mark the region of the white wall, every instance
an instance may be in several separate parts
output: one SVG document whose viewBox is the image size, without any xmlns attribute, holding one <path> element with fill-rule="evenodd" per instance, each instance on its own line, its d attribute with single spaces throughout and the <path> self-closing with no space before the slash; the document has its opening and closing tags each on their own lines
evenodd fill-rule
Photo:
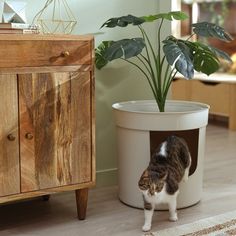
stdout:
<svg viewBox="0 0 236 236">
<path fill-rule="evenodd" d="M 101 171 L 105 170 L 105 172 L 101 172 L 98 179 L 102 178 L 101 182 L 108 184 L 107 179 L 114 183 L 117 171 L 116 148 L 115 127 L 111 109 L 111 105 L 116 102 L 129 100 L 144 99 L 152 98 L 148 85 L 144 79 L 136 69 L 129 65 L 122 63 L 114 63 L 101 71 L 96 71 L 96 84 L 97 106 L 97 169 Z M 120 0 L 114 1 L 99 1 L 99 5 L 97 7 L 99 13 L 97 17 L 96 26 L 93 27 L 93 32 L 96 32 L 103 22 L 107 20 L 108 18 L 130 14 L 140 16 L 148 14 L 156 14 L 158 7 L 157 1 L 153 0 L 146 1 L 142 0 Z M 97 44 L 100 40 L 115 39 L 119 39 L 125 37 L 134 37 L 138 31 L 132 26 L 127 29 L 102 29 L 106 34 L 95 37 Z M 153 35 L 155 34 L 155 28 L 152 27 Z"/>
<path fill-rule="evenodd" d="M 148 85 L 142 76 L 130 65 L 119 63 L 115 63 L 101 71 L 95 71 L 96 83 L 96 125 L 97 157 L 98 185 L 112 184 L 115 180 L 117 167 L 115 136 L 115 130 L 111 107 L 113 103 L 120 101 L 140 99 L 147 99 L 152 98 Z M 158 11 L 169 11 L 171 1 L 169 0 L 109 0 L 68 0 L 68 3 L 73 11 L 78 21 L 74 34 L 82 34 L 98 32 L 100 27 L 108 18 L 129 14 L 140 16 L 158 13 Z M 101 40 L 118 39 L 124 37 L 131 37 L 136 35 L 137 30 L 132 26 L 127 29 L 101 29 L 104 34 L 95 36 L 96 46 Z M 46 1 L 27 0 L 27 19 L 30 22 L 34 16 L 43 6 Z M 148 25 L 152 37 L 155 37 L 156 27 L 152 24 Z M 167 24 L 166 30 L 167 34 L 170 28 Z"/>
</svg>

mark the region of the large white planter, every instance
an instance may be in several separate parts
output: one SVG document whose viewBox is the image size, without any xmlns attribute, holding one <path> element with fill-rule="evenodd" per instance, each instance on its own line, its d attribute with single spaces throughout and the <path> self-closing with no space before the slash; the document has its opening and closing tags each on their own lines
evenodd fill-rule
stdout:
<svg viewBox="0 0 236 236">
<path fill-rule="evenodd" d="M 184 131 L 197 129 L 198 133 L 198 150 L 196 163 L 196 168 L 194 172 L 186 183 L 181 183 L 180 188 L 180 193 L 178 197 L 177 207 L 180 208 L 187 207 L 195 204 L 200 201 L 202 192 L 203 170 L 203 165 L 205 142 L 205 131 L 208 120 L 209 106 L 205 104 L 192 102 L 178 101 L 167 101 L 165 111 L 164 113 L 160 113 L 157 109 L 155 101 L 149 100 L 145 101 L 132 101 L 113 104 L 113 109 L 115 116 L 117 131 L 118 159 L 118 174 L 119 196 L 120 200 L 128 205 L 140 208 L 143 208 L 143 203 L 142 196 L 138 188 L 138 181 L 143 171 L 148 165 L 150 158 L 150 131 Z M 159 206 L 158 209 L 164 209 L 166 206 Z M 189 142 L 192 140 L 187 140 L 185 141 Z"/>
</svg>

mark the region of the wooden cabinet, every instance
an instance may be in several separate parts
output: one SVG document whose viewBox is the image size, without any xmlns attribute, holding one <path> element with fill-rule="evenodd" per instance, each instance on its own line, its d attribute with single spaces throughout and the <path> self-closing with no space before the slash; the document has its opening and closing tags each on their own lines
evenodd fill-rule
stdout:
<svg viewBox="0 0 236 236">
<path fill-rule="evenodd" d="M 76 190 L 77 205 L 79 218 L 84 220 L 86 211 L 88 187 L 95 185 L 95 156 L 94 89 L 93 66 L 93 38 L 89 36 L 63 36 L 23 35 L 2 35 L 0 39 L 0 93 L 2 98 L 0 105 L 0 202 L 5 202 L 37 196 L 46 195 L 57 192 L 71 190 Z"/>
</svg>

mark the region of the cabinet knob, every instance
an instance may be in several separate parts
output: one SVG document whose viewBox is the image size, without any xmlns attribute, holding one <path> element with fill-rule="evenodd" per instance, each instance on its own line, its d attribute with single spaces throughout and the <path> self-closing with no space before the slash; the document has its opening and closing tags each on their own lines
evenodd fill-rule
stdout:
<svg viewBox="0 0 236 236">
<path fill-rule="evenodd" d="M 9 134 L 7 137 L 9 141 L 13 141 L 17 138 L 12 134 Z"/>
<path fill-rule="evenodd" d="M 29 133 L 26 133 L 25 136 L 26 139 L 31 140 L 33 139 L 33 134 Z"/>
<path fill-rule="evenodd" d="M 69 51 L 65 51 L 61 53 L 61 56 L 64 57 L 68 57 L 70 55 Z"/>
</svg>

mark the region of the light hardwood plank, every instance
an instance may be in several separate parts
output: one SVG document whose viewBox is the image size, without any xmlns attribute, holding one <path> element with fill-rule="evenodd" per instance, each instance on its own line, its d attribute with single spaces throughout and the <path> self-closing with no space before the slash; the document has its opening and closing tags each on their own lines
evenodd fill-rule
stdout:
<svg viewBox="0 0 236 236">
<path fill-rule="evenodd" d="M 72 107 L 74 108 L 72 111 L 72 117 L 73 131 L 72 152 L 73 161 L 72 165 L 74 175 L 73 176 L 73 183 L 77 183 L 78 181 L 83 182 L 91 181 L 92 170 L 91 166 L 92 162 L 92 147 L 91 143 L 92 131 L 91 127 L 92 125 L 92 117 L 91 104 L 92 106 L 91 93 L 92 93 L 91 88 L 90 73 L 81 73 L 77 74 L 73 74 L 71 81 L 71 91 Z"/>
<path fill-rule="evenodd" d="M 90 71 L 92 70 L 92 66 L 90 65 L 75 65 L 73 66 L 51 66 L 33 67 L 26 67 L 14 68 L 8 67 L 4 68 L 0 68 L 0 74 L 14 74 L 12 73 L 21 74 L 25 74 L 27 70 L 27 73 L 51 73 L 56 71 L 57 72 L 71 72 L 86 71 Z"/>
<path fill-rule="evenodd" d="M 4 76 L 0 75 L 0 93 L 1 97 L 0 108 L 0 196 L 8 195 L 13 194 L 20 192 L 20 176 L 19 169 L 20 171 L 19 162 L 19 152 L 18 147 L 19 143 L 18 132 L 18 111 L 17 88 L 17 80 L 16 75 L 6 75 Z"/>
<path fill-rule="evenodd" d="M 88 182 L 92 180 L 92 175 L 91 128 L 91 102 L 90 98 L 91 90 L 90 72 L 82 73 L 48 73 L 19 75 L 19 86 L 20 94 L 19 99 L 20 103 L 20 125 L 21 143 L 20 147 L 21 157 L 21 177 L 22 175 L 21 188 L 22 192 L 31 191 L 70 184 L 75 184 Z M 33 135 L 31 140 L 26 137 L 27 132 Z"/>
<path fill-rule="evenodd" d="M 66 66 L 91 65 L 93 64 L 93 44 L 94 44 L 92 36 L 87 36 L 83 37 L 79 36 L 62 36 L 64 37 L 58 35 L 54 37 L 43 35 L 2 35 L 0 39 L 0 68 L 4 69 L 8 68 L 12 68 L 14 69 L 23 67 L 24 68 L 38 67 L 61 66 L 65 67 Z"/>
<path fill-rule="evenodd" d="M 40 196 L 48 195 L 62 192 L 71 191 L 85 188 L 94 187 L 95 185 L 95 183 L 88 182 L 86 183 L 78 184 L 62 186 L 46 189 L 35 191 L 30 192 L 13 194 L 1 197 L 0 199 L 0 203 L 5 203 L 17 201 L 27 199 L 31 199 Z"/>
</svg>

